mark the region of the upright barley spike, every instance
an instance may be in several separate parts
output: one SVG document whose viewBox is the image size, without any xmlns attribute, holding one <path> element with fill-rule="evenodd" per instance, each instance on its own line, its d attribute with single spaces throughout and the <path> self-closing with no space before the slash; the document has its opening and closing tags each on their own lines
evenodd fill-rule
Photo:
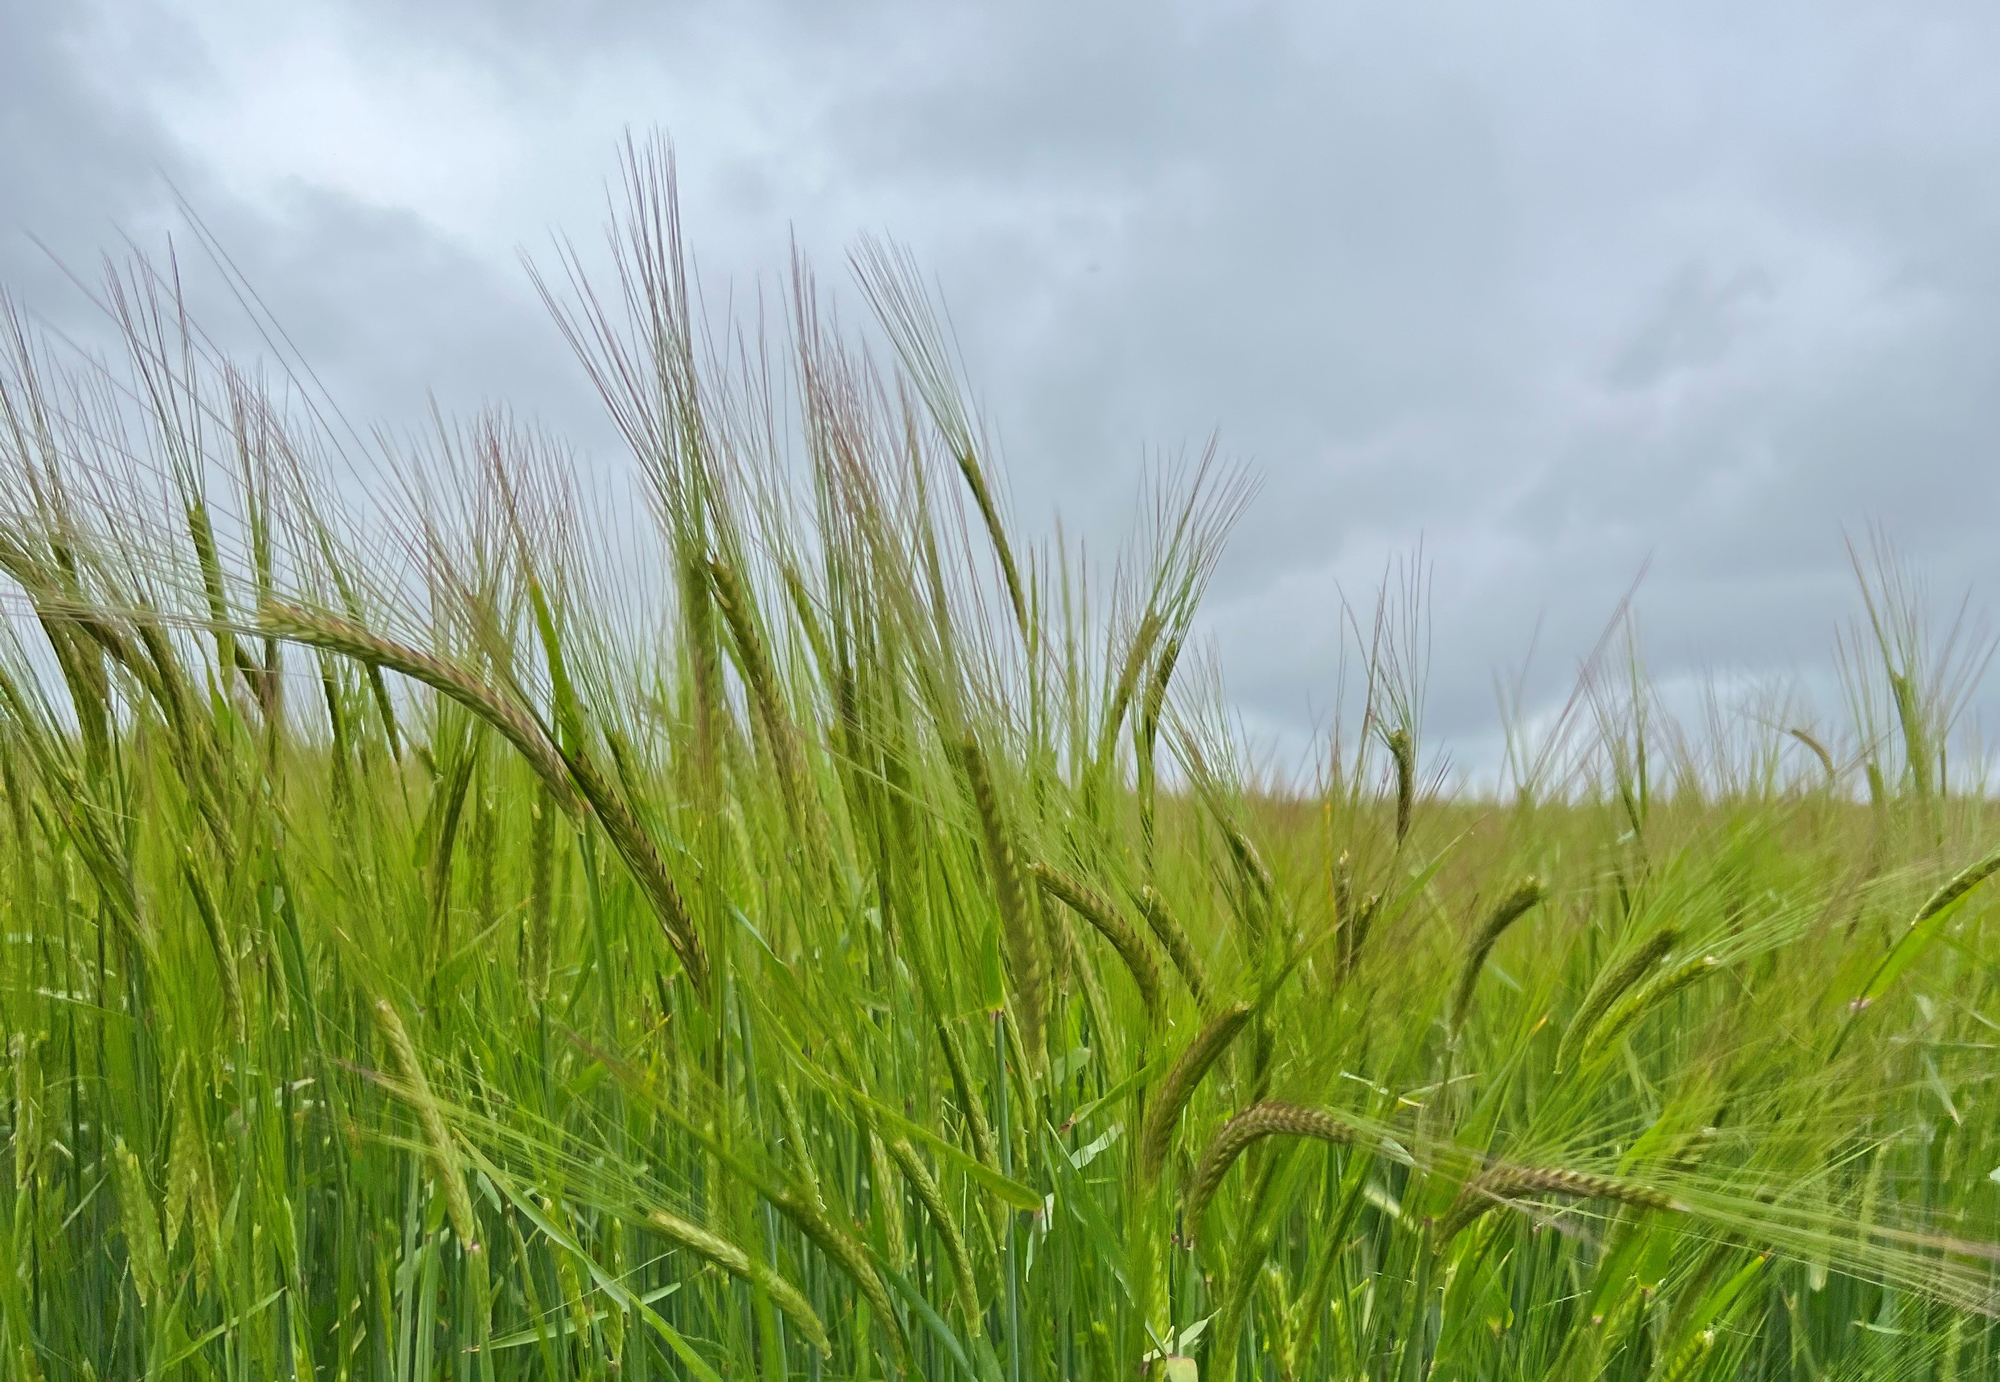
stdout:
<svg viewBox="0 0 2000 1382">
<path fill-rule="evenodd" d="M 981 833 L 1016 992 L 1017 1015 L 1027 1059 L 1038 1063 L 1042 1051 L 1046 1000 L 1043 964 L 1036 930 L 1031 921 L 1019 881 L 1014 850 L 984 756 L 976 738 L 968 732 L 961 744 L 961 757 Z"/>
<path fill-rule="evenodd" d="M 1141 885 L 1138 895 L 1140 911 L 1155 937 L 1166 951 L 1199 1007 L 1206 1010 L 1209 1003 L 1208 981 L 1200 960 L 1184 930 L 1173 916 L 1164 899 L 1151 885 Z"/>
<path fill-rule="evenodd" d="M 1350 978 L 1360 963 L 1366 943 L 1381 910 L 1381 894 L 1372 892 L 1357 903 L 1353 897 L 1351 875 L 1347 872 L 1346 857 L 1343 853 L 1337 894 L 1341 899 L 1337 977 L 1342 983 Z"/>
<path fill-rule="evenodd" d="M 150 1305 L 166 1296 L 172 1281 L 159 1223 L 143 1166 L 121 1137 L 114 1137 L 112 1149 L 116 1175 L 116 1191 L 124 1232 L 128 1266 L 141 1305 Z"/>
<path fill-rule="evenodd" d="M 1395 772 L 1396 800 L 1395 831 L 1396 844 L 1400 847 L 1407 838 L 1412 822 L 1415 798 L 1416 769 L 1414 740 L 1407 728 L 1398 728 L 1388 733 L 1386 741 L 1392 757 Z"/>
<path fill-rule="evenodd" d="M 1491 950 L 1501 936 L 1523 915 L 1541 902 L 1547 893 L 1539 880 L 1531 876 L 1525 879 L 1495 907 L 1474 937 L 1453 998 L 1450 1023 L 1454 1033 L 1461 1028 L 1468 1012 L 1479 977 Z"/>
</svg>

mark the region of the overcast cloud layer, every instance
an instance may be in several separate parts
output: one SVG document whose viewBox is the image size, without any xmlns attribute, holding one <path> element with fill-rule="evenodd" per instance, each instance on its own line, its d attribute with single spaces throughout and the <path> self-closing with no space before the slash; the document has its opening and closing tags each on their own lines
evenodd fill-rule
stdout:
<svg viewBox="0 0 2000 1382">
<path fill-rule="evenodd" d="M 2000 594 L 1993 532 L 2000 466 L 2000 11 L 1985 3 L 1392 4 L 708 4 L 82 3 L 0 0 L 0 282 L 51 321 L 78 321 L 75 296 L 28 234 L 85 269 L 123 233 L 154 249 L 173 226 L 170 180 L 198 206 L 352 415 L 412 423 L 431 389 L 451 408 L 506 398 L 615 459 L 594 402 L 535 301 L 515 252 L 597 230 L 620 131 L 661 126 L 678 144 L 688 233 L 707 280 L 748 293 L 783 269 L 791 237 L 830 269 L 856 234 L 887 229 L 937 276 L 1007 462 L 1019 521 L 1108 537 L 1124 528 L 1146 459 L 1219 437 L 1263 479 L 1209 604 L 1210 626 L 1245 723 L 1293 754 L 1323 713 L 1337 655 L 1337 592 L 1362 593 L 1420 539 L 1437 572 L 1428 729 L 1468 765 L 1493 760 L 1493 670 L 1522 659 L 1539 622 L 1543 693 L 1553 696 L 1649 556 L 1638 605 L 1654 672 L 1665 680 L 1799 678 L 1832 710 L 1825 676 L 1833 628 L 1855 605 L 1841 532 L 1879 521 L 1920 563 L 1941 596 Z"/>
</svg>

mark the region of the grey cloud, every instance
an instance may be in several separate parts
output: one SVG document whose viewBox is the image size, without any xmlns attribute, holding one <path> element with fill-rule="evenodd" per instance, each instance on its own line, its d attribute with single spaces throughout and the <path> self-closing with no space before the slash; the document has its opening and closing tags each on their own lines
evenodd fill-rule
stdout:
<svg viewBox="0 0 2000 1382">
<path fill-rule="evenodd" d="M 1696 5 L 1647 11 L 1552 1 L 1515 6 L 650 5 L 353 5 L 338 11 L 359 52 L 469 67 L 539 120 L 597 100 L 637 127 L 665 121 L 681 146 L 693 243 L 717 281 L 780 270 L 788 230 L 825 262 L 864 229 L 896 232 L 939 279 L 987 411 L 1006 445 L 1021 521 L 1040 527 L 1055 509 L 1101 549 L 1146 458 L 1219 434 L 1265 481 L 1218 580 L 1210 621 L 1244 715 L 1296 753 L 1337 662 L 1336 593 L 1370 590 L 1390 556 L 1424 541 L 1436 564 L 1432 729 L 1451 740 L 1490 744 L 1492 668 L 1520 660 L 1539 621 L 1536 695 L 1552 697 L 1647 560 L 1638 606 L 1663 676 L 1715 667 L 1823 681 L 1834 623 L 1852 607 L 1842 534 L 1878 520 L 1926 566 L 1941 593 L 1990 584 L 2000 386 L 2000 95 L 1987 77 L 2000 53 L 2000 18 L 1969 4 Z M 4 23 L 27 38 L 26 87 L 0 98 L 0 119 L 59 128 L 60 141 L 0 151 L 17 214 L 63 246 L 94 246 L 109 221 L 136 214 L 156 163 L 188 179 L 357 411 L 408 418 L 430 380 L 453 405 L 508 397 L 603 445 L 594 409 L 510 263 L 408 212 L 304 184 L 259 209 L 229 203 L 206 159 L 80 78 L 52 20 L 17 3 Z M 588 237 L 601 206 L 558 197 L 578 161 L 610 173 L 615 127 L 564 127 L 576 140 L 523 153 L 513 200 Z"/>
<path fill-rule="evenodd" d="M 1654 314 L 1622 348 L 1606 373 L 1606 382 L 1614 388 L 1642 388 L 1654 385 L 1676 370 L 1715 364 L 1722 359 L 1743 327 L 1745 316 L 1773 295 L 1770 276 L 1759 267 L 1744 267 L 1718 281 L 1713 265 L 1694 260 L 1675 273 Z"/>
<path fill-rule="evenodd" d="M 89 264 L 115 227 L 158 208 L 152 188 L 162 167 L 173 164 L 173 153 L 145 119 L 107 99 L 77 62 L 70 46 L 77 36 L 78 14 L 30 0 L 0 0 L 0 190 L 0 280 L 12 292 L 45 300 L 55 294 L 62 272 L 31 237 L 38 237 L 60 253 L 79 255 Z"/>
</svg>

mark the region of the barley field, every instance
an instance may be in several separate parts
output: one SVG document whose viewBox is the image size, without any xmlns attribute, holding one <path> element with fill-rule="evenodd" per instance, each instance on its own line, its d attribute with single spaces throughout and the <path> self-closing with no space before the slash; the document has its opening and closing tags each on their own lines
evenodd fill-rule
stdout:
<svg viewBox="0 0 2000 1382">
<path fill-rule="evenodd" d="M 98 362 L 9 315 L 0 390 L 0 558 L 7 598 L 0 680 L 0 1030 L 6 1046 L 0 1180 L 0 1372 L 14 1379 L 956 1379 L 967 1382 L 1975 1379 L 2000 1376 L 2000 1033 L 1999 820 L 1954 723 L 1989 650 L 1961 626 L 1927 625 L 1918 580 L 1885 549 L 1861 549 L 1839 714 L 1716 709 L 1700 724 L 1669 717 L 1618 623 L 1557 715 L 1514 716 L 1499 790 L 1462 789 L 1421 727 L 1427 629 L 1418 567 L 1352 614 L 1353 676 L 1316 768 L 1287 779 L 1254 770 L 1193 621 L 1247 483 L 1213 459 L 1163 472 L 1113 562 L 1021 531 L 922 282 L 893 249 L 865 245 L 853 261 L 870 333 L 844 330 L 800 267 L 780 335 L 713 327 L 691 296 L 664 152 L 630 153 L 612 277 L 557 264 L 540 287 L 626 442 L 639 510 L 616 523 L 558 440 L 501 413 L 438 423 L 363 504 L 349 481 L 358 436 L 296 386 L 233 370 L 181 312 L 171 271 L 133 263 L 101 289 L 126 354 Z"/>
</svg>

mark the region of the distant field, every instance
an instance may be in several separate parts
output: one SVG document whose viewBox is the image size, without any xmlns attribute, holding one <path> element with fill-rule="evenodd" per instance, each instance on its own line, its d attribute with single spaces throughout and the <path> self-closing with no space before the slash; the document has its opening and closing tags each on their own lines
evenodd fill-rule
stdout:
<svg viewBox="0 0 2000 1382">
<path fill-rule="evenodd" d="M 1628 646 L 1609 639 L 1559 720 L 1517 728 L 1500 797 L 1446 798 L 1422 733 L 1422 583 L 1390 584 L 1317 783 L 1287 791 L 1251 780 L 1190 621 L 1244 488 L 1215 464 L 1168 476 L 1115 570 L 1013 534 L 947 350 L 905 264 L 871 249 L 855 265 L 894 359 L 872 362 L 798 291 L 789 343 L 708 343 L 687 296 L 664 161 L 634 157 L 619 283 L 549 285 L 564 326 L 631 444 L 658 542 L 624 581 L 556 445 L 502 419 L 467 422 L 412 458 L 387 531 L 343 514 L 324 424 L 208 356 L 163 282 L 135 269 L 114 298 L 130 368 L 67 359 L 15 320 L 0 383 L 0 564 L 9 600 L 0 669 L 0 1024 L 7 1050 L 0 1198 L 0 1375 L 15 1378 L 964 1378 L 979 1382 L 1277 1379 L 1942 1379 L 1999 1377 L 2000 931 L 1991 922 L 2000 817 L 1947 752 L 1953 715 L 1986 649 L 1925 627 L 1907 578 L 1886 554 L 1861 559 L 1843 722 L 1728 716 L 1692 731 L 1664 719 Z"/>
</svg>

